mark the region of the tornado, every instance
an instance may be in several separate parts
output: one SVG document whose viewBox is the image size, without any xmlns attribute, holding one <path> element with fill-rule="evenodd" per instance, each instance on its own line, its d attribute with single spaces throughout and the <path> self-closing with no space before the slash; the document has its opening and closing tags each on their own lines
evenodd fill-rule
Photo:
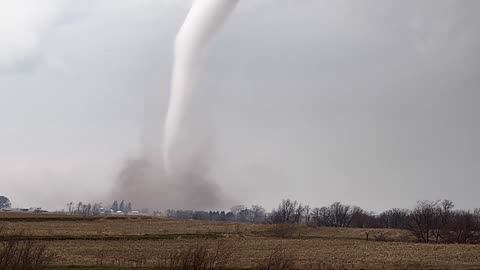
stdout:
<svg viewBox="0 0 480 270">
<path fill-rule="evenodd" d="M 174 52 L 174 63 L 171 82 L 170 97 L 164 128 L 163 159 L 166 171 L 170 174 L 174 168 L 175 159 L 172 157 L 175 150 L 176 139 L 178 136 L 185 113 L 188 100 L 191 95 L 198 77 L 201 61 L 201 55 L 204 48 L 210 39 L 217 33 L 227 20 L 235 8 L 239 0 L 195 0 L 184 22 L 176 36 Z"/>
</svg>

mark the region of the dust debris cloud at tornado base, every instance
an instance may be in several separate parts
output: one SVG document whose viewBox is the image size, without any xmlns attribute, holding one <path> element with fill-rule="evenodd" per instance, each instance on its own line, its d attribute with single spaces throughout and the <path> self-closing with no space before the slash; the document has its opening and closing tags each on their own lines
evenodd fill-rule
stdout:
<svg viewBox="0 0 480 270">
<path fill-rule="evenodd" d="M 144 151 L 139 158 L 128 160 L 119 174 L 111 197 L 118 198 L 127 198 L 142 207 L 161 208 L 194 209 L 221 207 L 227 199 L 223 196 L 215 182 L 209 175 L 208 153 L 203 152 L 206 147 L 189 148 L 181 143 L 182 132 L 185 128 L 185 117 L 190 98 L 195 88 L 201 66 L 202 51 L 208 42 L 220 29 L 234 10 L 239 0 L 195 0 L 176 37 L 174 49 L 174 64 L 172 74 L 169 104 L 165 121 L 161 154 L 151 152 L 156 150 L 148 149 L 150 145 L 144 145 Z M 156 130 L 148 128 L 144 130 Z M 215 144 L 209 144 L 210 148 Z"/>
<path fill-rule="evenodd" d="M 176 209 L 203 209 L 221 206 L 224 200 L 218 186 L 208 177 L 208 170 L 199 163 L 194 167 L 193 163 L 183 174 L 171 175 L 167 174 L 163 168 L 163 164 L 150 161 L 147 157 L 128 160 L 119 174 L 112 194 L 112 198 L 127 198 L 133 202 L 138 208 L 161 209 L 169 208 Z"/>
</svg>

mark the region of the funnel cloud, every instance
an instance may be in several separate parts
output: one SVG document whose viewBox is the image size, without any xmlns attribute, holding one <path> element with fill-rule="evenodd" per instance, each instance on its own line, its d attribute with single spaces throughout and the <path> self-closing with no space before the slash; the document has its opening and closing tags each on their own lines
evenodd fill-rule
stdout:
<svg viewBox="0 0 480 270">
<path fill-rule="evenodd" d="M 199 65 L 202 50 L 208 41 L 219 29 L 227 19 L 237 5 L 238 0 L 197 0 L 193 2 L 192 7 L 180 30 L 177 35 L 175 43 L 175 60 L 172 77 L 170 99 L 164 130 L 164 156 L 165 168 L 169 173 L 178 169 L 175 165 L 185 159 L 189 159 L 188 154 L 177 152 L 174 156 L 176 139 L 179 133 L 181 123 L 184 117 L 185 110 L 199 72 Z"/>
<path fill-rule="evenodd" d="M 234 9 L 239 0 L 198 0 L 193 3 L 190 11 L 176 37 L 175 44 L 175 60 L 172 77 L 170 99 L 164 130 L 163 159 L 158 156 L 155 152 L 157 148 L 154 143 L 145 143 L 143 157 L 127 161 L 124 169 L 120 172 L 113 196 L 118 197 L 135 199 L 135 204 L 146 207 L 188 209 L 201 209 L 215 207 L 219 207 L 223 199 L 217 185 L 210 178 L 208 172 L 208 156 L 204 146 L 195 150 L 188 146 L 180 147 L 187 150 L 174 149 L 178 139 L 180 128 L 183 121 L 189 97 L 194 87 L 198 75 L 202 49 L 223 24 Z M 155 128 L 146 128 L 144 132 L 155 130 Z"/>
</svg>

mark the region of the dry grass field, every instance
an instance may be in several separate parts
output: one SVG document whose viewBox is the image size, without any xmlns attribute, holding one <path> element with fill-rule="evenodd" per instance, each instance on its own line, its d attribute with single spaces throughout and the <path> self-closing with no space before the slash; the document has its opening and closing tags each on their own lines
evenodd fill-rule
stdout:
<svg viewBox="0 0 480 270">
<path fill-rule="evenodd" d="M 254 269 L 276 251 L 281 251 L 281 257 L 291 258 L 296 269 L 480 269 L 480 246 L 472 245 L 439 245 L 408 242 L 408 233 L 398 230 L 319 228 L 296 227 L 288 238 L 275 237 L 270 233 L 276 229 L 270 225 L 260 225 L 168 219 L 147 217 L 115 218 L 99 218 L 85 219 L 73 216 L 6 214 L 0 214 L 0 225 L 7 233 L 9 237 L 26 238 L 32 239 L 45 243 L 54 255 L 51 269 L 66 269 L 82 267 L 86 269 L 118 269 L 118 267 L 134 267 L 153 268 L 161 265 L 161 261 L 177 251 L 201 246 L 211 250 L 218 249 L 229 254 L 226 264 L 227 268 L 236 269 Z M 366 231 L 370 240 L 366 241 Z"/>
</svg>

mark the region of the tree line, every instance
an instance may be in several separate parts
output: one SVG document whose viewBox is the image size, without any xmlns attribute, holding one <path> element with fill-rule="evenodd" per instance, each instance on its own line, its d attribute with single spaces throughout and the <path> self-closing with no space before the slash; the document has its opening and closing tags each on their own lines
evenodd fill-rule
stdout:
<svg viewBox="0 0 480 270">
<path fill-rule="evenodd" d="M 480 243 L 480 208 L 469 210 L 455 209 L 454 203 L 449 200 L 428 201 L 430 200 L 418 201 L 414 209 L 406 209 L 394 208 L 378 214 L 364 209 L 339 202 L 335 202 L 328 206 L 318 207 L 313 208 L 308 205 L 304 205 L 295 200 L 283 199 L 273 211 L 267 212 L 261 205 L 253 205 L 249 207 L 241 205 L 234 206 L 228 211 L 166 210 L 165 215 L 172 218 L 201 220 L 275 224 L 301 224 L 313 227 L 341 227 L 364 228 L 387 228 L 408 230 L 418 242 L 429 243 Z M 132 202 L 120 201 L 115 200 L 109 207 L 103 207 L 101 203 L 75 203 L 70 201 L 67 205 L 68 213 L 78 215 L 87 216 L 108 215 L 114 213 L 128 213 L 132 211 Z M 11 207 L 10 200 L 4 196 L 0 196 L 0 209 Z"/>
<path fill-rule="evenodd" d="M 67 203 L 67 209 L 69 214 L 74 215 L 91 216 L 106 215 L 120 212 L 125 214 L 133 211 L 132 202 L 126 202 L 122 199 L 120 203 L 116 200 L 108 207 L 103 207 L 101 203 L 86 203 L 80 202 L 76 203 L 72 202 Z"/>
<path fill-rule="evenodd" d="M 399 229 L 408 230 L 418 242 L 429 243 L 449 243 L 480 244 L 480 208 L 473 210 L 467 210 L 455 209 L 452 201 L 448 200 L 430 201 L 426 200 L 417 202 L 416 206 L 412 209 L 406 209 L 394 208 L 383 212 L 379 214 L 365 210 L 360 207 L 335 202 L 328 206 L 312 208 L 308 205 L 304 205 L 295 200 L 285 199 L 272 211 L 268 214 L 263 207 L 256 205 L 249 207 L 241 205 L 232 207 L 229 211 L 203 211 L 181 210 L 166 210 L 166 216 L 172 218 L 202 220 L 276 224 L 301 224 L 313 227 L 338 227 Z"/>
<path fill-rule="evenodd" d="M 239 222 L 248 223 L 265 223 L 267 215 L 266 210 L 262 207 L 258 205 L 254 205 L 249 208 L 242 205 L 231 207 L 230 211 L 204 211 L 182 210 L 174 210 L 170 209 L 165 212 L 166 216 L 171 218 L 200 220 L 219 221 Z"/>
</svg>

